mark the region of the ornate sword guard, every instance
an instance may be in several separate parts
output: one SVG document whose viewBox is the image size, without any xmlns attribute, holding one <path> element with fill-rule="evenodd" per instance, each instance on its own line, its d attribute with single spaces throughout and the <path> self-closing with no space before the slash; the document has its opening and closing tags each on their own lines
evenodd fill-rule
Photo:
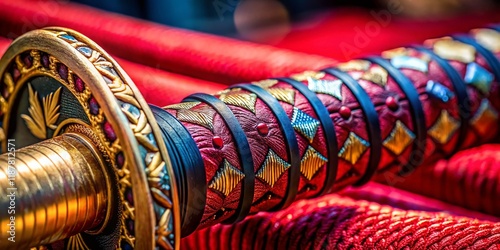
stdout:
<svg viewBox="0 0 500 250">
<path fill-rule="evenodd" d="M 152 249 L 155 245 L 167 248 L 178 248 L 180 236 L 180 216 L 175 179 L 170 178 L 173 174 L 163 139 L 149 107 L 136 87 L 118 64 L 100 47 L 84 36 L 69 29 L 57 28 L 47 28 L 27 33 L 14 41 L 0 61 L 1 83 L 0 111 L 2 151 L 7 153 L 8 139 L 15 139 L 16 147 L 25 147 L 53 137 L 68 134 L 84 135 L 90 143 L 95 155 L 102 156 L 107 175 L 98 180 L 106 182 L 107 194 L 104 200 L 108 205 L 106 218 L 99 218 L 105 228 L 90 230 L 73 236 L 63 243 L 70 247 L 85 249 L 85 247 L 100 248 L 119 245 L 123 249 L 134 247 L 138 249 Z M 64 202 L 77 208 L 91 203 L 64 201 L 65 194 L 61 189 L 74 189 L 77 183 L 67 183 L 54 179 L 46 185 L 60 184 L 62 188 L 57 190 Z M 32 202 L 36 199 L 43 200 L 48 194 L 35 193 L 39 179 L 24 177 L 35 181 L 22 183 L 18 175 L 18 189 L 22 188 L 21 183 L 29 186 L 23 190 L 31 190 Z M 35 222 L 27 211 L 24 220 L 17 218 L 18 230 L 30 230 L 24 226 L 32 225 L 31 231 L 45 222 Z M 90 163 L 91 173 L 100 172 L 101 165 Z M 47 158 L 52 159 L 64 150 L 46 153 Z M 8 229 L 2 219 L 2 238 Z M 84 177 L 85 172 L 76 172 L 74 178 Z M 44 217 L 50 217 L 53 212 L 46 208 Z M 85 199 L 85 189 L 78 197 Z M 38 234 L 44 234 L 43 229 L 38 228 Z M 53 148 L 55 144 L 49 144 L 48 148 Z M 38 164 L 31 159 L 31 165 Z M 71 170 L 72 163 L 66 163 Z"/>
</svg>

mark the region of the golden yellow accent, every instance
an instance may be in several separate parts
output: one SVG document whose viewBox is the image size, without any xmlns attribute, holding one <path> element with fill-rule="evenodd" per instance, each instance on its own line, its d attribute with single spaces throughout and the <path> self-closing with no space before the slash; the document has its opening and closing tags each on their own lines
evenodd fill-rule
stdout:
<svg viewBox="0 0 500 250">
<path fill-rule="evenodd" d="M 454 119 L 446 110 L 442 110 L 440 115 L 434 125 L 428 130 L 428 134 L 438 142 L 441 144 L 444 144 L 448 142 L 451 138 L 454 133 L 460 126 L 460 122 Z"/>
<path fill-rule="evenodd" d="M 77 235 L 72 236 L 68 239 L 68 243 L 66 249 L 69 250 L 90 250 L 90 249 L 86 244 L 82 238 L 82 236 L 81 234 L 77 234 Z"/>
<path fill-rule="evenodd" d="M 11 156 L 7 154 L 0 155 L 0 183 L 4 183 L 9 187 L 16 188 L 16 203 L 23 208 L 16 211 L 16 228 L 23 229 L 16 231 L 16 248 L 24 249 L 42 244 L 49 244 L 87 230 L 93 229 L 101 226 L 108 209 L 113 209 L 108 202 L 109 193 L 108 192 L 109 180 L 103 166 L 103 160 L 92 147 L 87 138 L 76 134 L 66 134 L 17 150 L 15 154 L 15 167 L 17 172 L 13 175 L 14 181 L 9 180 L 9 172 L 8 165 Z M 0 236 L 7 239 L 9 216 L 0 218 Z M 9 241 L 3 239 L 0 243 L 0 249 L 9 249 Z M 9 196 L 0 196 L 0 204 L 5 205 L 9 204 Z M 93 187 L 91 188 L 74 188 L 76 187 Z"/>
<path fill-rule="evenodd" d="M 499 53 L 500 51 L 500 32 L 498 32 L 492 29 L 476 29 L 472 31 L 477 42 L 486 48 L 494 53 Z"/>
<path fill-rule="evenodd" d="M 204 113 L 203 113 L 198 112 L 190 110 L 182 109 L 177 112 L 177 119 L 180 121 L 192 123 L 205 127 L 211 130 L 213 130 L 213 117 Z"/>
<path fill-rule="evenodd" d="M 201 103 L 199 102 L 182 102 L 182 103 L 170 105 L 163 107 L 163 109 L 171 109 L 175 110 L 186 109 L 191 109 Z"/>
<path fill-rule="evenodd" d="M 267 80 L 255 81 L 251 83 L 259 86 L 265 89 L 270 88 L 277 84 L 278 82 L 278 80 L 274 79 L 265 79 Z"/>
<path fill-rule="evenodd" d="M 34 92 L 30 84 L 29 86 L 29 102 L 30 106 L 28 110 L 31 116 L 23 114 L 21 115 L 22 119 L 26 121 L 26 125 L 32 134 L 36 137 L 40 139 L 46 139 L 46 129 L 43 115 L 43 111 L 40 103 L 38 97 L 37 92 Z"/>
<path fill-rule="evenodd" d="M 29 51 L 33 57 L 33 67 L 20 67 L 21 77 L 16 81 L 14 91 L 8 94 L 5 100 L 0 99 L 1 110 L 10 111 L 15 101 L 15 97 L 19 89 L 30 79 L 37 76 L 48 76 L 54 78 L 67 88 L 78 100 L 89 118 L 92 129 L 99 137 L 100 141 L 104 144 L 112 162 L 112 166 L 116 166 L 116 157 L 119 153 L 124 155 L 124 164 L 118 168 L 113 169 L 117 175 L 120 194 L 118 198 L 123 211 L 120 221 L 119 233 L 121 242 L 126 242 L 139 249 L 152 249 L 157 246 L 179 249 L 180 233 L 180 217 L 176 183 L 174 178 L 167 178 L 173 176 L 173 172 L 160 131 L 148 106 L 130 79 L 112 58 L 91 40 L 71 30 L 59 28 L 48 28 L 27 33 L 21 38 L 14 41 L 0 61 L 0 71 L 3 75 L 7 74 L 7 66 L 14 62 L 19 67 L 23 66 L 19 53 L 39 46 L 44 48 L 44 52 L 49 53 L 49 68 L 41 67 L 39 54 L 35 50 Z M 111 142 L 105 136 L 102 125 L 105 121 L 110 122 L 118 138 Z M 90 114 L 88 103 L 90 96 L 95 97 L 100 106 L 98 115 Z M 75 90 L 74 76 L 80 77 L 86 84 L 83 93 Z M 59 76 L 57 66 L 60 62 L 68 67 L 68 77 L 63 79 Z M 122 194 L 130 187 L 133 191 L 135 203 L 130 205 Z M 141 112 L 136 117 L 134 112 L 126 112 L 120 105 L 126 102 Z M 3 129 L 8 132 L 9 111 L 3 115 Z M 129 231 L 124 222 L 137 221 L 134 232 Z M 141 157 L 136 147 L 143 145 L 147 152 L 145 157 Z M 75 50 L 84 46 L 92 50 L 91 54 Z M 158 155 L 161 155 L 160 160 L 150 161 Z M 158 166 L 163 166 L 163 171 L 156 171 Z M 6 148 L 5 140 L 1 147 Z M 150 169 L 156 170 L 151 175 Z M 142 211 L 136 214 L 136 210 Z"/>
<path fill-rule="evenodd" d="M 308 146 L 308 147 L 303 157 L 302 157 L 300 170 L 306 179 L 311 180 L 312 180 L 313 177 L 317 172 L 324 164 L 328 162 L 328 159 L 322 155 L 316 150 L 311 146 Z"/>
<path fill-rule="evenodd" d="M 304 71 L 304 72 L 297 74 L 291 75 L 291 78 L 298 81 L 305 81 L 310 79 L 310 78 L 318 80 L 323 78 L 325 77 L 325 73 L 324 72 L 316 71 Z"/>
<path fill-rule="evenodd" d="M 391 151 L 396 155 L 400 155 L 413 141 L 415 139 L 415 135 L 399 120 L 397 120 L 395 125 L 389 136 L 384 140 L 383 145 Z"/>
<path fill-rule="evenodd" d="M 6 138 L 5 134 L 4 129 L 0 127 L 0 142 L 6 140 Z"/>
<path fill-rule="evenodd" d="M 223 168 L 219 169 L 209 185 L 209 188 L 214 189 L 222 193 L 227 197 L 232 191 L 245 176 L 242 172 L 233 166 L 225 159 L 222 164 Z"/>
<path fill-rule="evenodd" d="M 33 90 L 31 85 L 28 85 L 29 89 L 29 100 L 30 106 L 28 110 L 31 116 L 23 114 L 21 116 L 25 121 L 28 128 L 34 136 L 40 139 L 46 139 L 46 126 L 52 129 L 56 129 L 55 123 L 59 116 L 59 97 L 61 88 L 57 89 L 54 93 L 52 93 L 47 96 L 42 98 L 43 110 L 39 101 L 37 92 Z"/>
<path fill-rule="evenodd" d="M 347 62 L 346 62 L 336 65 L 336 69 L 337 68 L 343 71 L 366 71 L 370 68 L 371 64 L 369 61 L 365 60 L 352 60 Z"/>
<path fill-rule="evenodd" d="M 436 54 L 444 59 L 450 60 L 454 60 L 459 61 L 465 63 L 472 63 L 475 59 L 475 55 L 476 51 L 474 47 L 454 40 L 444 39 L 440 39 L 434 43 L 433 49 Z"/>
<path fill-rule="evenodd" d="M 394 57 L 403 56 L 409 55 L 408 54 L 407 48 L 403 47 L 398 47 L 400 48 L 397 48 L 385 51 L 381 53 L 381 55 L 383 58 L 390 59 Z"/>
<path fill-rule="evenodd" d="M 272 187 L 275 186 L 274 185 L 285 171 L 289 169 L 291 165 L 278 156 L 275 152 L 270 149 L 269 150 L 264 162 L 259 170 L 256 174 L 256 176 L 264 181 Z"/>
<path fill-rule="evenodd" d="M 483 99 L 479 108 L 477 112 L 470 121 L 470 123 L 474 126 L 481 136 L 487 136 L 490 131 L 492 127 L 497 126 L 498 116 L 499 116 L 497 111 L 495 111 L 488 100 L 489 99 Z"/>
<path fill-rule="evenodd" d="M 377 65 L 376 65 L 372 67 L 361 76 L 361 80 L 362 79 L 373 82 L 381 87 L 385 87 L 387 85 L 388 77 L 388 72 L 383 68 Z"/>
<path fill-rule="evenodd" d="M 291 89 L 281 88 L 273 88 L 269 89 L 266 89 L 270 94 L 278 100 L 281 101 L 285 102 L 289 104 L 294 105 L 295 101 L 295 91 Z"/>
<path fill-rule="evenodd" d="M 253 113 L 255 113 L 255 106 L 257 99 L 256 95 L 252 93 L 248 94 L 244 93 L 238 93 L 230 92 L 220 95 L 219 98 L 220 100 L 227 104 L 241 107 L 251 111 Z"/>
<path fill-rule="evenodd" d="M 355 165 L 359 159 L 363 154 L 369 147 L 370 145 L 369 143 L 358 136 L 353 132 L 350 132 L 348 137 L 344 143 L 343 146 L 340 150 L 338 155 L 342 158 L 349 162 L 353 165 Z"/>
<path fill-rule="evenodd" d="M 47 96 L 42 98 L 43 106 L 45 121 L 45 125 L 51 129 L 55 129 L 56 128 L 55 123 L 59 117 L 59 110 L 60 106 L 59 103 L 59 99 L 61 88 L 59 88 L 53 93 L 51 93 Z"/>
</svg>

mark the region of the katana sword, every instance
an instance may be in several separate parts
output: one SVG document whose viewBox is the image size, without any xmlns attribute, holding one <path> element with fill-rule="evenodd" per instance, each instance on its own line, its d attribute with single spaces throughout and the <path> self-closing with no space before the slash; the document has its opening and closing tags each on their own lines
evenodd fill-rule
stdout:
<svg viewBox="0 0 500 250">
<path fill-rule="evenodd" d="M 308 71 L 285 78 L 275 78 L 233 86 L 214 95 L 193 94 L 180 103 L 161 108 L 147 104 L 129 77 L 105 51 L 86 37 L 70 29 L 50 28 L 30 32 L 15 40 L 0 61 L 0 112 L 2 149 L 0 179 L 1 234 L 0 247 L 10 249 L 42 246 L 75 249 L 128 249 L 179 248 L 179 240 L 197 229 L 220 223 L 234 223 L 253 213 L 283 209 L 296 199 L 315 197 L 351 185 L 362 185 L 372 178 L 387 179 L 399 175 L 406 176 L 417 166 L 434 162 L 460 149 L 491 141 L 497 136 L 498 126 L 500 63 L 500 32 L 493 27 L 473 30 L 468 34 L 429 40 L 422 46 L 411 46 L 383 52 L 380 56 L 357 59 L 319 71 Z"/>
</svg>

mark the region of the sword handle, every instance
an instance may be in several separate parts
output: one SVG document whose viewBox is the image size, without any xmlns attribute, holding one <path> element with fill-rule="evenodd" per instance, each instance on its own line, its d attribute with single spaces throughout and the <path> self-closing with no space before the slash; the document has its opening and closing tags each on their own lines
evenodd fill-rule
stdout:
<svg viewBox="0 0 500 250">
<path fill-rule="evenodd" d="M 474 39 L 464 35 L 426 41 L 425 46 L 413 46 L 383 52 L 381 57 L 370 57 L 349 61 L 321 71 L 309 71 L 286 78 L 274 78 L 248 84 L 238 84 L 213 96 L 202 94 L 191 95 L 178 104 L 152 109 L 163 133 L 180 188 L 181 210 L 184 236 L 199 228 L 221 223 L 233 223 L 252 213 L 282 209 L 297 199 L 313 197 L 351 185 L 361 185 L 374 176 L 383 181 L 398 181 L 420 164 L 430 164 L 461 149 L 489 141 L 497 134 L 498 114 L 500 104 L 498 100 L 500 72 L 499 51 L 487 46 L 499 37 L 499 33 L 489 29 L 473 31 Z"/>
</svg>

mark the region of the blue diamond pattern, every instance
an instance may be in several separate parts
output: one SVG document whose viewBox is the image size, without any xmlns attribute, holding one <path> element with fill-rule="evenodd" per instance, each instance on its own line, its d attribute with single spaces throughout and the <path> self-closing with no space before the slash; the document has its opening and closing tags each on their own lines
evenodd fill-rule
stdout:
<svg viewBox="0 0 500 250">
<path fill-rule="evenodd" d="M 454 93 L 445 86 L 440 83 L 430 80 L 427 83 L 426 87 L 426 91 L 431 97 L 439 100 L 445 103 L 449 101 L 450 99 L 454 97 Z"/>
<path fill-rule="evenodd" d="M 467 84 L 470 84 L 474 86 L 484 94 L 488 94 L 490 90 L 491 84 L 494 78 L 492 74 L 482 67 L 476 63 L 472 62 L 467 65 L 466 73 L 464 79 Z"/>
<path fill-rule="evenodd" d="M 427 72 L 428 70 L 428 64 L 424 61 L 420 59 L 415 57 L 405 56 L 396 56 L 391 59 L 391 64 L 395 67 L 399 69 L 400 68 L 404 68 L 411 69 L 423 72 Z"/>
</svg>

